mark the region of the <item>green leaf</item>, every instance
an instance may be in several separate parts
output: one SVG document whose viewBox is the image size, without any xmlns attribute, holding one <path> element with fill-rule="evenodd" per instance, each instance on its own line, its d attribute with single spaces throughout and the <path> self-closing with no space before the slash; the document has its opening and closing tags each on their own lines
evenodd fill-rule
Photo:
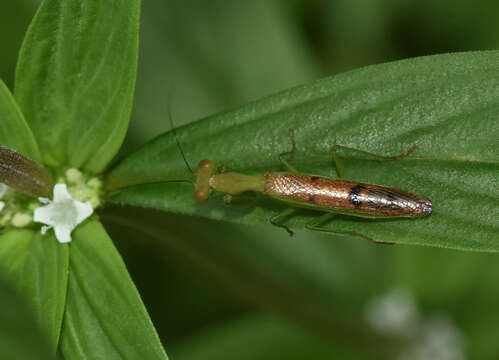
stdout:
<svg viewBox="0 0 499 360">
<path fill-rule="evenodd" d="M 450 54 L 412 59 L 364 68 L 283 92 L 227 113 L 223 113 L 179 129 L 176 134 L 189 162 L 194 165 L 205 157 L 236 171 L 253 174 L 268 170 L 282 171 L 277 155 L 290 149 L 288 129 L 294 128 L 297 147 L 294 165 L 303 172 L 336 176 L 331 162 L 330 147 L 336 143 L 381 155 L 394 155 L 402 153 L 415 144 L 419 145 L 416 152 L 399 161 L 377 161 L 355 154 L 341 154 L 348 178 L 352 180 L 390 186 L 427 196 L 434 202 L 434 212 L 427 218 L 364 221 L 347 216 L 336 219 L 329 225 L 339 231 L 357 231 L 380 241 L 486 251 L 498 251 L 496 210 L 499 205 L 497 147 L 492 145 L 499 136 L 498 116 L 499 104 L 499 51 Z M 113 200 L 118 203 L 135 205 L 250 224 L 269 224 L 269 218 L 277 211 L 283 209 L 283 205 L 260 197 L 252 202 L 229 206 L 223 205 L 222 194 L 216 194 L 205 203 L 197 205 L 192 196 L 192 186 L 187 183 L 157 183 L 170 180 L 190 178 L 171 132 L 152 141 L 120 163 L 108 177 L 108 188 L 125 188 Z M 287 224 L 299 229 L 317 213 L 304 211 L 302 215 L 291 218 Z"/>
<path fill-rule="evenodd" d="M 41 324 L 50 338 L 52 348 L 55 349 L 59 343 L 62 324 L 65 310 L 68 281 L 68 270 L 69 258 L 68 245 L 59 243 L 52 232 L 45 237 L 38 233 L 33 239 L 28 250 L 20 281 L 22 281 L 23 291 L 28 298 Z"/>
<path fill-rule="evenodd" d="M 0 354 L 3 359 L 30 360 L 40 360 L 53 359 L 43 335 L 38 327 L 32 314 L 29 310 L 23 299 L 9 286 L 2 280 L 0 283 Z"/>
<path fill-rule="evenodd" d="M 90 0 L 45 0 L 37 13 L 22 45 L 16 73 L 15 96 L 38 141 L 45 163 L 54 166 L 64 164 L 85 169 L 95 173 L 102 171 L 119 149 L 127 129 L 132 105 L 138 54 L 138 35 L 140 0 L 114 0 L 110 1 Z"/>
<path fill-rule="evenodd" d="M 0 78 L 0 144 L 18 152 L 27 157 L 35 161 L 40 161 L 40 156 L 37 144 L 33 135 L 13 97 L 9 90 L 3 81 Z"/>
<path fill-rule="evenodd" d="M 32 230 L 10 230 L 0 235 L 0 262 L 3 272 L 10 275 L 15 284 L 19 278 L 19 274 L 22 270 L 28 251 L 30 245 L 35 234 Z"/>
<path fill-rule="evenodd" d="M 40 325 L 49 337 L 51 347 L 54 352 L 57 348 L 65 308 L 69 257 L 68 246 L 57 242 L 53 233 L 44 236 L 29 230 L 9 230 L 0 236 L 0 260 L 1 268 L 7 271 L 15 285 L 28 301 L 31 308 L 34 312 Z"/>
<path fill-rule="evenodd" d="M 106 353 L 106 359 L 168 359 L 137 291 L 116 248 L 98 221 L 92 220 L 79 227 L 73 234 L 73 240 L 71 244 L 69 285 L 61 344 L 61 351 L 65 358 L 76 359 L 97 359 Z"/>
</svg>

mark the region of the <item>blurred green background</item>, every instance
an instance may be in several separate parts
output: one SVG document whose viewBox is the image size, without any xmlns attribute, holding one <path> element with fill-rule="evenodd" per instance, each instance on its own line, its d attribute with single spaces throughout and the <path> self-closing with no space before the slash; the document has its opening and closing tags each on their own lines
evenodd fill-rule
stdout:
<svg viewBox="0 0 499 360">
<path fill-rule="evenodd" d="M 456 352 L 445 359 L 499 359 L 499 304 L 498 297 L 499 263 L 497 255 L 459 252 L 432 248 L 393 246 L 376 246 L 362 241 L 352 242 L 301 231 L 291 238 L 282 230 L 269 227 L 253 228 L 139 209 L 108 208 L 101 215 L 128 266 L 170 357 L 176 360 L 207 359 L 359 359 L 386 358 L 386 348 L 400 346 L 400 340 L 376 345 L 365 321 L 366 307 L 375 296 L 381 296 L 394 287 L 403 287 L 412 293 L 422 323 L 436 314 L 446 317 L 460 336 Z M 405 58 L 446 52 L 493 49 L 499 45 L 499 1 L 487 0 L 477 3 L 466 0 L 308 0 L 207 1 L 203 0 L 144 0 L 142 10 L 141 49 L 134 111 L 123 154 L 170 128 L 167 113 L 170 106 L 176 127 L 290 87 L 361 66 Z M 12 88 L 18 50 L 27 27 L 39 4 L 39 0 L 16 0 L 2 3 L 0 7 L 0 76 Z"/>
</svg>

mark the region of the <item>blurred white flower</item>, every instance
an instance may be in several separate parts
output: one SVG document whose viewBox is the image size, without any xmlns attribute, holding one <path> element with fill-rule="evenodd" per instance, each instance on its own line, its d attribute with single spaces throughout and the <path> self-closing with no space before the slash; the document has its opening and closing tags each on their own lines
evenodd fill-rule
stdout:
<svg viewBox="0 0 499 360">
<path fill-rule="evenodd" d="M 75 229 L 77 225 L 81 223 L 93 213 L 93 208 L 89 202 L 84 203 L 76 200 L 69 194 L 66 184 L 55 184 L 53 194 L 54 197 L 52 201 L 46 198 L 39 198 L 39 201 L 47 205 L 37 208 L 34 212 L 34 221 L 45 224 L 41 230 L 44 235 L 49 228 L 53 228 L 58 241 L 62 243 L 66 243 L 71 241 L 71 232 Z"/>
<path fill-rule="evenodd" d="M 430 359 L 447 360 L 465 360 L 465 338 L 453 322 L 450 316 L 444 314 L 428 317 L 421 316 L 414 298 L 407 287 L 395 287 L 383 295 L 374 298 L 367 303 L 365 315 L 367 322 L 378 333 L 400 339 L 406 344 L 396 360 L 426 360 Z"/>
<path fill-rule="evenodd" d="M 464 337 L 449 316 L 442 314 L 430 318 L 422 324 L 418 335 L 411 347 L 399 357 L 399 360 L 424 360 L 428 359 L 451 360 L 465 360 L 465 346 Z"/>
<path fill-rule="evenodd" d="M 369 301 L 366 308 L 366 319 L 370 326 L 378 332 L 390 336 L 410 336 L 417 328 L 419 315 L 416 303 L 409 289 L 405 287 L 394 287 L 386 293 L 380 296 L 376 297 Z"/>
</svg>

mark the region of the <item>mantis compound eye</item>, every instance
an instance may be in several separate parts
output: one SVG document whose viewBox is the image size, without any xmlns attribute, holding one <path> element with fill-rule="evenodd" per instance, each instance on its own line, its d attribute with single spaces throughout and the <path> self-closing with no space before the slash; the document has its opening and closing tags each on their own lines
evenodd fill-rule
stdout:
<svg viewBox="0 0 499 360">
<path fill-rule="evenodd" d="M 207 200 L 211 193 L 211 188 L 209 182 L 215 171 L 214 164 L 210 161 L 205 159 L 199 163 L 198 168 L 196 175 L 196 180 L 194 192 L 195 199 L 199 202 L 203 202 L 203 201 Z"/>
</svg>

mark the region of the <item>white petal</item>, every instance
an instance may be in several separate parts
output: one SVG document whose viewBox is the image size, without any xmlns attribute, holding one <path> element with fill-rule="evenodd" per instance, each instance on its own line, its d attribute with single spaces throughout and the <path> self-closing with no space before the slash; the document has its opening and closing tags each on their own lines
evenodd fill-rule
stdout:
<svg viewBox="0 0 499 360">
<path fill-rule="evenodd" d="M 35 209 L 34 214 L 34 221 L 37 222 L 42 223 L 53 226 L 54 224 L 53 217 L 52 213 L 54 208 L 53 204 L 51 204 Z"/>
<path fill-rule="evenodd" d="M 51 200 L 47 198 L 41 197 L 38 198 L 38 199 L 41 203 L 46 204 L 50 204 L 51 202 Z"/>
<path fill-rule="evenodd" d="M 45 225 L 43 226 L 42 226 L 41 230 L 41 234 L 44 235 L 45 235 L 48 230 L 52 228 L 53 227 Z"/>
<path fill-rule="evenodd" d="M 54 195 L 53 202 L 62 202 L 66 200 L 74 200 L 67 190 L 67 185 L 65 184 L 56 184 L 54 187 L 53 193 Z"/>
<path fill-rule="evenodd" d="M 54 228 L 56 239 L 61 243 L 67 243 L 71 242 L 71 229 L 67 226 L 59 226 Z"/>
<path fill-rule="evenodd" d="M 78 224 L 82 222 L 87 218 L 93 213 L 93 209 L 90 203 L 88 202 L 84 203 L 76 201 L 75 200 L 75 205 L 77 212 L 77 216 L 76 223 Z"/>
<path fill-rule="evenodd" d="M 5 205 L 5 203 L 1 201 L 0 202 L 0 211 L 3 210 L 3 209 Z"/>
</svg>

